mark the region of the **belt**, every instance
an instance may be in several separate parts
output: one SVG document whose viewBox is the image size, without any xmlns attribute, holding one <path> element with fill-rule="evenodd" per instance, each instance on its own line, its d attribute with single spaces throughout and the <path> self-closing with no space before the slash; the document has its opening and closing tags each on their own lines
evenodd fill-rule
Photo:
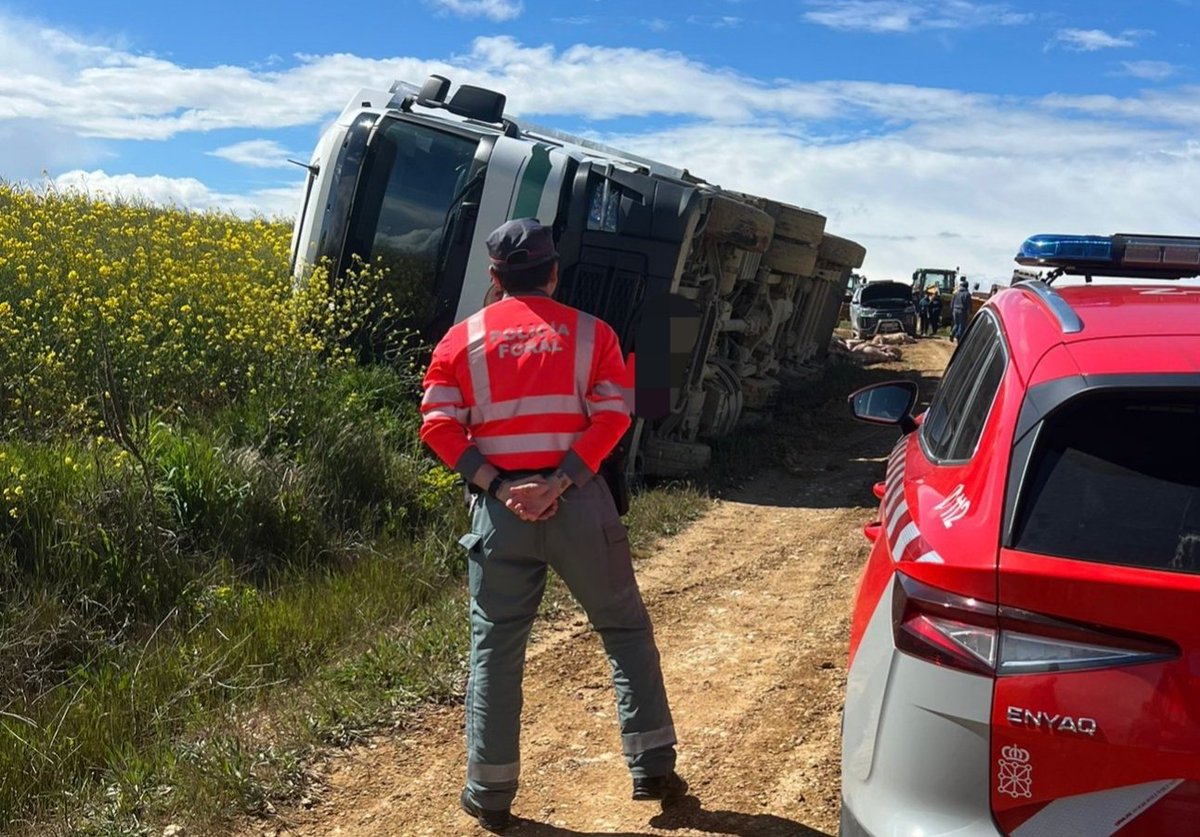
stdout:
<svg viewBox="0 0 1200 837">
<path fill-rule="evenodd" d="M 549 477 L 559 469 L 556 468 L 546 468 L 542 469 L 506 471 L 501 470 L 499 474 L 506 481 L 536 476 L 545 477 Z M 486 494 L 486 490 L 477 486 L 472 482 L 467 482 L 467 490 L 470 494 L 475 495 Z"/>
</svg>

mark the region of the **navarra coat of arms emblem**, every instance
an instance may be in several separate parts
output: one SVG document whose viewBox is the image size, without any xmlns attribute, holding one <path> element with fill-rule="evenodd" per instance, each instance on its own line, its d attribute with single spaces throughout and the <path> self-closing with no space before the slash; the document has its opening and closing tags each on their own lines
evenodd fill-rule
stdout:
<svg viewBox="0 0 1200 837">
<path fill-rule="evenodd" d="M 998 792 L 1016 798 L 1030 798 L 1032 794 L 1032 766 L 1029 761 L 1030 755 L 1028 751 L 1016 745 L 1008 745 L 1001 750 L 1002 756 L 998 761 Z"/>
</svg>

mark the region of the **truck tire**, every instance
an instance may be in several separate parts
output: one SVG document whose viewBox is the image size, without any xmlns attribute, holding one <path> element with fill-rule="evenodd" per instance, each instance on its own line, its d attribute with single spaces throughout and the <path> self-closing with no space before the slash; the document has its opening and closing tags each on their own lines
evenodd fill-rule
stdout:
<svg viewBox="0 0 1200 837">
<path fill-rule="evenodd" d="M 775 272 L 805 276 L 811 275 L 815 268 L 818 255 L 818 250 L 808 245 L 786 238 L 775 236 L 763 257 L 763 261 L 771 267 Z"/>
<path fill-rule="evenodd" d="M 661 440 L 657 439 L 647 443 L 644 453 L 644 471 L 646 475 L 664 478 L 677 478 L 691 476 L 709 466 L 711 459 L 711 449 L 707 444 Z"/>
<path fill-rule="evenodd" d="M 815 247 L 819 245 L 825 230 L 826 217 L 814 211 L 787 204 L 772 204 L 767 211 L 775 219 L 775 235 L 794 240 Z"/>
<path fill-rule="evenodd" d="M 775 224 L 768 214 L 751 206 L 726 195 L 714 194 L 711 198 L 707 219 L 704 228 L 704 234 L 722 241 L 726 241 L 751 252 L 765 252 L 770 241 Z"/>
<path fill-rule="evenodd" d="M 861 267 L 864 260 L 866 252 L 864 248 L 856 242 L 833 235 L 824 235 L 819 247 L 819 255 L 821 259 L 854 269 Z"/>
</svg>

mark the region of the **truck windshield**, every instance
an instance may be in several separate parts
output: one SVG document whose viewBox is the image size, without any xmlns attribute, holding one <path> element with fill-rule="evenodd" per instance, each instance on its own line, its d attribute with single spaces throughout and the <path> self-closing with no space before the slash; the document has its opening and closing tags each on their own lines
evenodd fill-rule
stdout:
<svg viewBox="0 0 1200 837">
<path fill-rule="evenodd" d="M 956 273 L 951 272 L 935 271 L 928 271 L 923 274 L 923 279 L 920 280 L 920 286 L 927 288 L 934 285 L 943 291 L 954 291 Z"/>
<path fill-rule="evenodd" d="M 444 234 L 448 232 L 453 214 L 472 179 L 472 166 L 480 140 L 442 131 L 420 124 L 392 118 L 380 124 L 379 134 L 374 138 L 358 184 L 345 258 L 355 253 L 365 260 L 381 262 L 386 272 L 385 287 L 410 323 L 427 323 L 440 318 L 443 308 L 456 304 L 459 284 L 439 274 Z"/>
</svg>

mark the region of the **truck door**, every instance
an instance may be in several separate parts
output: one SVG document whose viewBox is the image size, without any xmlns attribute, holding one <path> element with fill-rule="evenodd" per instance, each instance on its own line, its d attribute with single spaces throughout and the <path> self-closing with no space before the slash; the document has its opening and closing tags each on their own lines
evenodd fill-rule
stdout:
<svg viewBox="0 0 1200 837">
<path fill-rule="evenodd" d="M 356 257 L 364 262 L 380 262 L 388 275 L 383 288 L 411 319 L 399 325 L 419 328 L 429 339 L 436 339 L 452 324 L 466 268 L 466 251 L 474 233 L 478 197 L 491 149 L 491 137 L 482 142 L 480 134 L 438 127 L 413 119 L 384 116 L 372 132 L 354 188 L 348 228 L 336 265 L 339 276 L 354 268 Z"/>
</svg>

